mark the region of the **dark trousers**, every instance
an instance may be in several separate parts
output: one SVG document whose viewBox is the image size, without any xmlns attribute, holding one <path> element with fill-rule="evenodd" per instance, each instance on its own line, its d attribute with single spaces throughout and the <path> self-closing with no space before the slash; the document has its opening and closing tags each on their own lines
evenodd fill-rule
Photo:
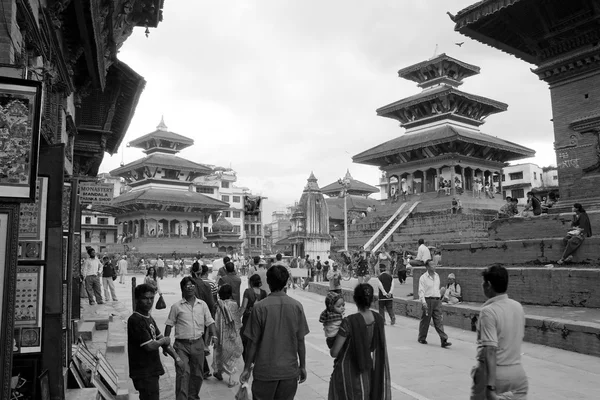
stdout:
<svg viewBox="0 0 600 400">
<path fill-rule="evenodd" d="M 176 365 L 176 400 L 200 399 L 199 394 L 203 381 L 203 369 L 205 357 L 204 354 L 204 342 L 202 338 L 191 343 L 186 341 L 175 340 L 173 348 L 184 363 L 184 367 L 181 368 Z"/>
<path fill-rule="evenodd" d="M 581 245 L 584 241 L 584 237 L 582 236 L 568 236 L 564 238 L 563 237 L 563 242 L 566 247 L 565 248 L 562 258 L 564 259 L 575 252 Z"/>
<path fill-rule="evenodd" d="M 94 303 L 94 296 L 97 303 L 102 304 L 103 303 L 101 291 L 100 280 L 98 276 L 94 275 L 89 275 L 85 277 L 85 286 L 89 301 L 90 305 Z"/>
<path fill-rule="evenodd" d="M 275 381 L 261 381 L 254 379 L 252 385 L 253 400 L 293 400 L 297 391 L 298 383 L 298 377 L 290 379 Z"/>
<path fill-rule="evenodd" d="M 159 389 L 159 376 L 152 376 L 150 377 L 133 379 L 133 383 L 135 388 L 139 393 L 139 400 L 159 400 L 160 396 Z"/>
<path fill-rule="evenodd" d="M 382 317 L 385 324 L 385 313 L 386 309 L 392 323 L 392 324 L 395 323 L 395 315 L 393 309 L 393 301 L 392 299 L 386 300 L 379 299 L 378 303 L 379 305 L 379 313 Z"/>
<path fill-rule="evenodd" d="M 403 270 L 399 270 L 397 273 L 398 279 L 401 284 L 403 284 L 406 280 L 407 275 L 407 271 L 405 269 Z"/>
<path fill-rule="evenodd" d="M 445 333 L 443 328 L 442 319 L 441 300 L 431 299 L 426 299 L 427 307 L 427 311 L 423 306 L 422 314 L 419 327 L 419 331 L 418 340 L 426 340 L 428 332 L 431 319 L 433 318 L 434 326 L 442 342 L 447 341 L 448 337 Z"/>
</svg>

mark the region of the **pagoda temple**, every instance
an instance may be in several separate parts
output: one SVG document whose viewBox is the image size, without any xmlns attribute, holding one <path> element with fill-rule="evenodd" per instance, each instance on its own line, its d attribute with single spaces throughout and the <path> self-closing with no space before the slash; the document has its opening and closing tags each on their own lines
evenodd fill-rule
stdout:
<svg viewBox="0 0 600 400">
<path fill-rule="evenodd" d="M 377 188 L 357 180 L 353 178 L 348 169 L 344 178 L 337 181 L 326 186 L 321 189 L 322 193 L 330 197 L 339 197 L 344 191 L 346 188 L 346 193 L 351 196 L 358 196 L 367 197 L 374 193 L 379 192 Z"/>
<path fill-rule="evenodd" d="M 197 192 L 194 178 L 212 173 L 212 169 L 208 166 L 192 162 L 175 155 L 180 151 L 194 144 L 192 139 L 169 131 L 163 119 L 155 131 L 129 142 L 128 146 L 142 149 L 146 156 L 114 170 L 110 174 L 124 179 L 130 190 L 113 199 L 109 206 L 101 206 L 103 210 L 117 216 L 123 243 L 141 252 L 158 253 L 210 251 L 203 242 L 203 225 L 218 219 L 221 210 L 229 208 L 229 204 Z"/>
<path fill-rule="evenodd" d="M 410 194 L 439 193 L 441 181 L 450 183 L 452 195 L 472 191 L 476 180 L 493 185 L 502 193 L 502 168 L 510 161 L 534 156 L 534 150 L 481 132 L 480 127 L 488 116 L 507 110 L 508 105 L 500 102 L 458 90 L 464 79 L 479 73 L 480 68 L 442 54 L 431 59 L 406 67 L 398 72 L 400 77 L 413 81 L 422 89 L 420 93 L 377 109 L 377 115 L 398 120 L 406 133 L 354 156 L 353 162 L 378 166 L 384 173 L 385 179 L 381 182 L 387 196 L 391 196 L 399 190 L 403 178 Z"/>
<path fill-rule="evenodd" d="M 318 185 L 317 180 L 312 171 L 300 199 L 291 218 L 292 228 L 292 232 L 284 241 L 292 246 L 294 256 L 302 256 L 309 255 L 312 260 L 319 256 L 324 260 L 329 254 L 331 243 L 331 237 L 329 233 L 329 212 L 327 204 L 323 195 Z"/>
<path fill-rule="evenodd" d="M 241 251 L 241 245 L 244 240 L 240 238 L 240 234 L 235 232 L 233 224 L 225 219 L 222 215 L 216 222 L 212 224 L 211 232 L 205 234 L 206 240 L 203 242 L 213 246 L 217 249 L 219 253 L 233 254 Z"/>
</svg>

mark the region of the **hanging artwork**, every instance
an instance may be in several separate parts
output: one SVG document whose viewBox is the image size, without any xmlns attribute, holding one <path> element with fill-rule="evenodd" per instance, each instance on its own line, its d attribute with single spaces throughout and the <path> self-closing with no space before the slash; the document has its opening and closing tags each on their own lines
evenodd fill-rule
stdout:
<svg viewBox="0 0 600 400">
<path fill-rule="evenodd" d="M 0 77 L 0 200 L 9 201 L 34 202 L 38 165 L 41 108 L 42 83 L 36 81 L 4 77 Z"/>
<path fill-rule="evenodd" d="M 41 351 L 41 335 L 43 304 L 43 266 L 39 265 L 18 265 L 17 272 L 14 317 L 14 326 L 19 329 L 19 337 L 14 336 L 20 353 L 35 353 Z"/>
<path fill-rule="evenodd" d="M 36 187 L 35 202 L 22 204 L 20 208 L 19 223 L 19 243 L 18 260 L 41 261 L 45 259 L 46 225 L 47 202 L 48 190 L 48 177 L 38 177 Z"/>
</svg>

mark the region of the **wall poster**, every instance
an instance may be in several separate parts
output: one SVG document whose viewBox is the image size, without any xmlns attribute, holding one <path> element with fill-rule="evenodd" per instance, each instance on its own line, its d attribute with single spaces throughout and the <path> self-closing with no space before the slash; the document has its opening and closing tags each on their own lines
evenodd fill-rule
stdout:
<svg viewBox="0 0 600 400">
<path fill-rule="evenodd" d="M 39 265 L 19 265 L 17 268 L 17 274 L 14 318 L 15 334 L 13 351 L 17 353 L 30 353 L 41 352 L 41 336 L 43 304 L 43 266 Z"/>
<path fill-rule="evenodd" d="M 19 219 L 19 233 L 18 256 L 18 260 L 35 261 L 41 261 L 45 259 L 46 225 L 48 186 L 49 177 L 39 177 L 36 182 L 35 203 L 21 203 Z"/>
</svg>

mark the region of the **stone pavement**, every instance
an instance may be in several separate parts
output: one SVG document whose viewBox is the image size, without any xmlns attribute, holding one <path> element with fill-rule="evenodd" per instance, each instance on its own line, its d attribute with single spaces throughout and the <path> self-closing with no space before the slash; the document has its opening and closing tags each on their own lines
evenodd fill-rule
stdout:
<svg viewBox="0 0 600 400">
<path fill-rule="evenodd" d="M 438 400 L 455 400 L 468 398 L 470 383 L 469 371 L 474 363 L 475 349 L 475 333 L 453 328 L 445 328 L 453 345 L 450 349 L 442 349 L 434 329 L 430 328 L 429 345 L 421 345 L 416 342 L 419 321 L 415 319 L 398 317 L 396 326 L 386 326 L 393 395 L 394 400 Z M 523 343 L 523 363 L 529 378 L 530 390 L 529 399 L 563 400 L 568 399 L 597 399 L 600 379 L 600 363 L 598 358 L 543 346 Z M 290 295 L 303 303 L 311 332 L 306 338 L 308 380 L 299 387 L 296 399 L 311 400 L 327 398 L 328 385 L 333 363 L 326 346 L 321 325 L 317 320 L 324 306 L 322 296 L 297 289 L 290 291 Z M 84 315 L 114 313 L 125 319 L 131 314 L 131 285 L 117 285 L 117 291 L 120 301 L 106 306 L 84 306 Z M 211 378 L 204 382 L 200 395 L 203 400 L 232 398 L 239 386 L 231 389 L 224 383 Z M 161 380 L 161 399 L 174 399 L 174 388 L 175 372 L 172 358 L 162 357 L 167 372 Z M 179 279 L 167 278 L 159 282 L 168 306 L 180 298 Z M 162 331 L 169 308 L 165 310 L 154 310 L 153 315 Z M 347 314 L 356 312 L 354 304 L 347 304 L 346 309 Z M 112 365 L 126 374 L 128 370 L 126 365 Z M 131 386 L 130 391 L 132 399 L 136 398 L 135 391 Z"/>
</svg>

